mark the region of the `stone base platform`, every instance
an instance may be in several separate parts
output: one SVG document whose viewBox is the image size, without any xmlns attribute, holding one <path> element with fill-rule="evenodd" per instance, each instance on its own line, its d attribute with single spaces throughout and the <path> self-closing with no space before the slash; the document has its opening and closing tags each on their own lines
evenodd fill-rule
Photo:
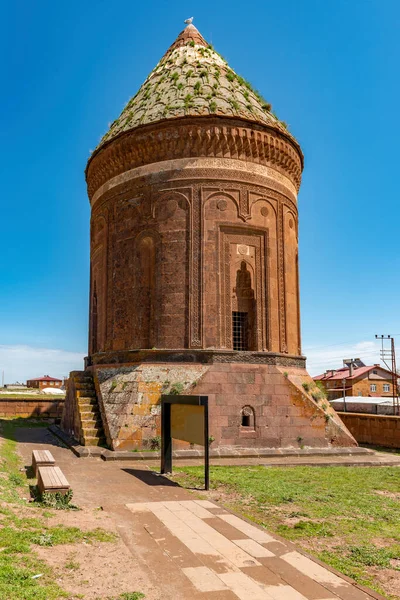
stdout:
<svg viewBox="0 0 400 600">
<path fill-rule="evenodd" d="M 336 466 L 359 467 L 400 466 L 400 455 L 376 451 L 361 447 L 352 447 L 348 448 L 315 448 L 293 449 L 219 448 L 210 450 L 210 463 L 214 466 L 262 465 L 266 467 L 274 467 L 314 466 L 325 467 Z M 145 465 L 153 470 L 158 471 L 160 464 L 160 452 L 136 452 L 120 450 L 115 451 L 96 446 L 81 446 L 71 437 L 67 435 L 55 424 L 48 428 L 57 437 L 79 458 L 99 457 L 108 462 L 114 462 L 135 463 Z M 202 450 L 173 450 L 173 462 L 178 461 L 178 466 L 202 466 L 204 462 Z"/>
<path fill-rule="evenodd" d="M 264 362 L 216 362 L 215 353 L 209 351 L 212 362 L 150 362 L 148 355 L 140 357 L 146 361 L 133 364 L 97 364 L 90 368 L 93 377 L 107 445 L 113 450 L 131 449 L 146 450 L 157 444 L 157 438 L 160 434 L 160 398 L 162 394 L 182 394 L 207 395 L 209 399 L 210 438 L 214 447 L 235 446 L 245 448 L 258 448 L 349 447 L 358 445 L 303 366 L 283 366 L 279 364 L 268 364 Z M 188 448 L 187 443 L 180 448 Z"/>
</svg>

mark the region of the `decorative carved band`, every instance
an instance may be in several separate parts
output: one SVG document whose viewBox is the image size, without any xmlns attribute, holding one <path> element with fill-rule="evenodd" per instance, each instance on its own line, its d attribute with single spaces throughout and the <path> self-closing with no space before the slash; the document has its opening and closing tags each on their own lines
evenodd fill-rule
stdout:
<svg viewBox="0 0 400 600">
<path fill-rule="evenodd" d="M 306 359 L 304 356 L 299 356 L 267 352 L 244 352 L 224 350 L 199 350 L 193 349 L 187 350 L 183 349 L 181 350 L 128 350 L 96 353 L 92 355 L 88 361 L 88 366 L 92 365 L 133 364 L 145 362 L 155 363 L 159 362 L 212 364 L 215 363 L 237 363 L 262 364 L 304 368 Z"/>
<path fill-rule="evenodd" d="M 303 163 L 301 151 L 282 135 L 266 127 L 245 125 L 241 122 L 219 119 L 191 119 L 189 120 L 179 119 L 155 126 L 146 126 L 121 135 L 95 153 L 88 162 L 86 173 L 88 192 L 90 199 L 101 186 L 112 178 L 133 168 L 165 160 L 192 157 L 215 157 L 236 159 L 271 166 L 286 175 L 299 190 Z"/>
</svg>

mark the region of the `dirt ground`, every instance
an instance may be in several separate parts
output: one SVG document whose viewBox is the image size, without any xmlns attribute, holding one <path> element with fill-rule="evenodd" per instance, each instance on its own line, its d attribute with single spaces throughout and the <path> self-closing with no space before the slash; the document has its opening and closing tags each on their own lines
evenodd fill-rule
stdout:
<svg viewBox="0 0 400 600">
<path fill-rule="evenodd" d="M 111 597 L 117 597 L 124 592 L 141 591 L 147 600 L 166 600 L 165 589 L 161 590 L 155 576 L 156 571 L 146 557 L 146 547 L 135 543 L 132 515 L 123 505 L 148 497 L 147 485 L 142 480 L 153 480 L 149 469 L 121 467 L 114 464 L 108 464 L 98 458 L 78 459 L 55 438 L 47 429 L 35 428 L 21 428 L 16 430 L 18 449 L 26 466 L 31 464 L 32 449 L 49 449 L 69 481 L 74 492 L 73 502 L 79 506 L 80 511 L 48 511 L 54 516 L 44 519 L 48 526 L 61 525 L 77 527 L 84 531 L 100 527 L 117 535 L 116 542 L 85 542 L 36 548 L 36 553 L 54 568 L 57 584 L 70 594 L 69 599 L 101 600 Z M 159 477 L 160 484 L 167 482 L 167 487 L 180 490 L 174 486 L 168 486 L 168 481 Z M 178 597 L 171 591 L 171 598 Z"/>
</svg>

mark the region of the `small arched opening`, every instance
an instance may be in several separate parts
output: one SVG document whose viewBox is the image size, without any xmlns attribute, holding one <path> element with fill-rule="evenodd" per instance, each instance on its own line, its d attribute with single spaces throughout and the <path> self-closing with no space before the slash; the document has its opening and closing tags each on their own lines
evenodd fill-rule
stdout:
<svg viewBox="0 0 400 600">
<path fill-rule="evenodd" d="M 241 426 L 242 428 L 246 428 L 247 430 L 251 429 L 254 430 L 255 428 L 255 414 L 254 409 L 250 406 L 244 406 L 241 411 Z"/>
</svg>

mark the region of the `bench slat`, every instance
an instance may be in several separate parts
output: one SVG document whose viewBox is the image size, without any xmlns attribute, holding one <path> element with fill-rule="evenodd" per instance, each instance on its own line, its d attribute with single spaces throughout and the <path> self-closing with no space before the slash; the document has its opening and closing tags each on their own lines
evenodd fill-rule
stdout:
<svg viewBox="0 0 400 600">
<path fill-rule="evenodd" d="M 36 462 L 50 462 L 54 463 L 56 461 L 55 460 L 50 451 L 46 450 L 34 450 L 33 452 L 33 456 Z"/>
<path fill-rule="evenodd" d="M 68 491 L 70 486 L 65 476 L 62 472 L 60 468 L 56 466 L 40 466 L 38 469 L 38 487 L 41 492 L 46 491 Z"/>
<path fill-rule="evenodd" d="M 37 476 L 38 467 L 43 466 L 55 466 L 55 460 L 50 451 L 46 450 L 34 450 L 32 453 L 32 468 Z"/>
</svg>

